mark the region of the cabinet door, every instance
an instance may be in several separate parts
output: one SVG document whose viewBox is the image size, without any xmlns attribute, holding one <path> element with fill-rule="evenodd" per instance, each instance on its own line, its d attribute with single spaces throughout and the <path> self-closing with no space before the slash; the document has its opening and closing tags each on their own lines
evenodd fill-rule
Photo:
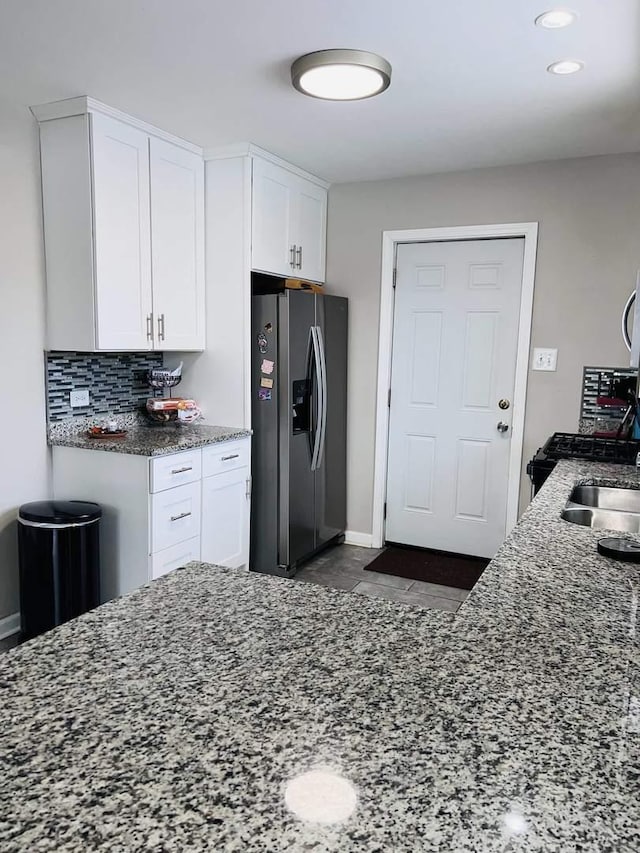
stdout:
<svg viewBox="0 0 640 853">
<path fill-rule="evenodd" d="M 248 563 L 249 502 L 249 468 L 242 468 L 221 474 L 204 478 L 202 484 L 201 557 L 203 561 L 229 567 L 239 567 Z"/>
<path fill-rule="evenodd" d="M 204 164 L 201 156 L 159 139 L 150 138 L 151 231 L 154 332 L 155 348 L 161 350 L 203 350 L 205 345 L 204 232 Z"/>
<path fill-rule="evenodd" d="M 91 140 L 92 146 L 96 336 L 97 350 L 142 350 L 151 348 L 148 323 L 152 308 L 151 282 L 149 183 L 149 157 L 148 138 L 146 134 L 119 121 L 97 114 L 91 114 L 92 129 Z"/>
<path fill-rule="evenodd" d="M 152 579 L 158 578 L 178 568 L 184 567 L 188 562 L 200 560 L 200 541 L 199 536 L 195 538 L 185 541 L 150 556 L 150 575 Z"/>
<path fill-rule="evenodd" d="M 252 269 L 283 276 L 294 275 L 293 240 L 296 192 L 296 177 L 287 170 L 254 157 L 253 164 L 252 239 Z"/>
<path fill-rule="evenodd" d="M 297 258 L 298 263 L 297 274 L 303 278 L 324 283 L 325 277 L 326 232 L 327 208 L 327 193 L 325 189 L 309 181 L 299 179 L 298 184 L 297 207 L 297 230 L 294 241 L 300 249 Z"/>
</svg>

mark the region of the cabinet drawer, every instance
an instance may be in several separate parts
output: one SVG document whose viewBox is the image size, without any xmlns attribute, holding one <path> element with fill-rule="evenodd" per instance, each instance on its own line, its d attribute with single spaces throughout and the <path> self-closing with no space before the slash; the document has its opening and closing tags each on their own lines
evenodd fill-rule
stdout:
<svg viewBox="0 0 640 853">
<path fill-rule="evenodd" d="M 243 467 L 248 467 L 250 463 L 250 443 L 249 438 L 241 441 L 231 442 L 225 442 L 207 447 L 202 449 L 202 476 L 206 477 Z"/>
<path fill-rule="evenodd" d="M 201 482 L 196 482 L 174 488 L 152 495 L 151 500 L 151 553 L 154 554 L 176 544 L 198 536 L 200 532 Z"/>
<path fill-rule="evenodd" d="M 184 566 L 191 561 L 200 561 L 200 538 L 196 537 L 178 544 L 152 555 L 150 559 L 151 565 L 151 578 L 155 579 L 176 569 Z"/>
<path fill-rule="evenodd" d="M 199 480 L 201 476 L 202 460 L 201 449 L 155 458 L 150 459 L 150 492 L 154 493 Z"/>
</svg>

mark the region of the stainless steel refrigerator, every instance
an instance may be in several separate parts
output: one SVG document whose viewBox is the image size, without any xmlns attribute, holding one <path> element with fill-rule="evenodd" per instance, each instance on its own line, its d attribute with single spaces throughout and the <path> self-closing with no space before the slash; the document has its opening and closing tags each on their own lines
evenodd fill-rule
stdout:
<svg viewBox="0 0 640 853">
<path fill-rule="evenodd" d="M 301 563 L 330 543 L 343 540 L 346 521 L 346 414 L 348 302 L 345 298 L 292 290 L 252 297 L 252 495 L 250 568 L 255 571 L 291 577 Z"/>
</svg>

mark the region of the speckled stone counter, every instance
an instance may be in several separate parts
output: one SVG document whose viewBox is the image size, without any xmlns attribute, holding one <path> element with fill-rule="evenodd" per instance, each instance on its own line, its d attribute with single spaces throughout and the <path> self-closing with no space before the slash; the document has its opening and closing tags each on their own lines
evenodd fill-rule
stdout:
<svg viewBox="0 0 640 853">
<path fill-rule="evenodd" d="M 230 440 L 242 438 L 252 435 L 249 430 L 227 427 L 195 424 L 191 426 L 136 426 L 129 429 L 124 438 L 92 439 L 83 432 L 50 435 L 49 444 L 53 446 L 62 446 L 146 456 L 160 456 Z"/>
<path fill-rule="evenodd" d="M 380 853 L 539 851 L 554 853 L 629 853 L 640 850 L 640 692 L 636 624 L 640 568 L 603 558 L 594 551 L 598 533 L 560 520 L 560 513 L 574 482 L 597 478 L 640 482 L 635 470 L 561 462 L 454 619 L 451 615 L 271 577 L 195 563 L 0 657 L 1 706 L 0 847 L 3 851 L 226 851 Z M 327 769 L 352 783 L 359 797 L 353 814 L 338 824 L 307 823 L 284 804 L 291 780 L 315 768 Z"/>
</svg>

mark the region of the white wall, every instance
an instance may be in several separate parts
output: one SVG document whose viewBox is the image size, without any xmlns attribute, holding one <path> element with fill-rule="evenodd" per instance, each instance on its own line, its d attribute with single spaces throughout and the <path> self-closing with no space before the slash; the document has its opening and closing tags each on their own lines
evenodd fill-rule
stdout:
<svg viewBox="0 0 640 853">
<path fill-rule="evenodd" d="M 184 362 L 184 379 L 179 389 L 182 396 L 193 396 L 201 406 L 206 423 L 232 427 L 250 427 L 249 390 L 245 381 L 249 358 L 248 345 L 250 274 L 250 247 L 246 241 L 250 230 L 250 163 L 248 157 L 234 157 L 229 159 L 209 160 L 205 164 L 206 240 L 206 350 L 201 353 L 184 353 L 179 356 Z M 173 354 L 166 354 L 165 363 L 173 364 L 178 358 Z"/>
<path fill-rule="evenodd" d="M 44 369 L 44 281 L 39 162 L 36 125 L 27 108 L 10 108 L 0 102 L 0 382 L 3 405 L 0 421 L 0 619 L 19 610 L 18 589 L 16 514 L 20 503 L 49 497 L 49 458 L 45 434 Z"/>
<path fill-rule="evenodd" d="M 628 356 L 620 336 L 620 315 L 640 264 L 640 155 L 615 155 L 385 181 L 335 185 L 330 189 L 328 225 L 328 291 L 350 297 L 348 477 L 348 530 L 371 533 L 381 246 L 382 230 L 477 224 L 536 221 L 540 224 L 531 346 L 558 347 L 558 370 L 554 373 L 529 373 L 523 466 L 553 431 L 577 431 L 583 365 L 614 366 L 628 364 Z M 522 471 L 521 508 L 528 502 L 530 484 Z"/>
</svg>

